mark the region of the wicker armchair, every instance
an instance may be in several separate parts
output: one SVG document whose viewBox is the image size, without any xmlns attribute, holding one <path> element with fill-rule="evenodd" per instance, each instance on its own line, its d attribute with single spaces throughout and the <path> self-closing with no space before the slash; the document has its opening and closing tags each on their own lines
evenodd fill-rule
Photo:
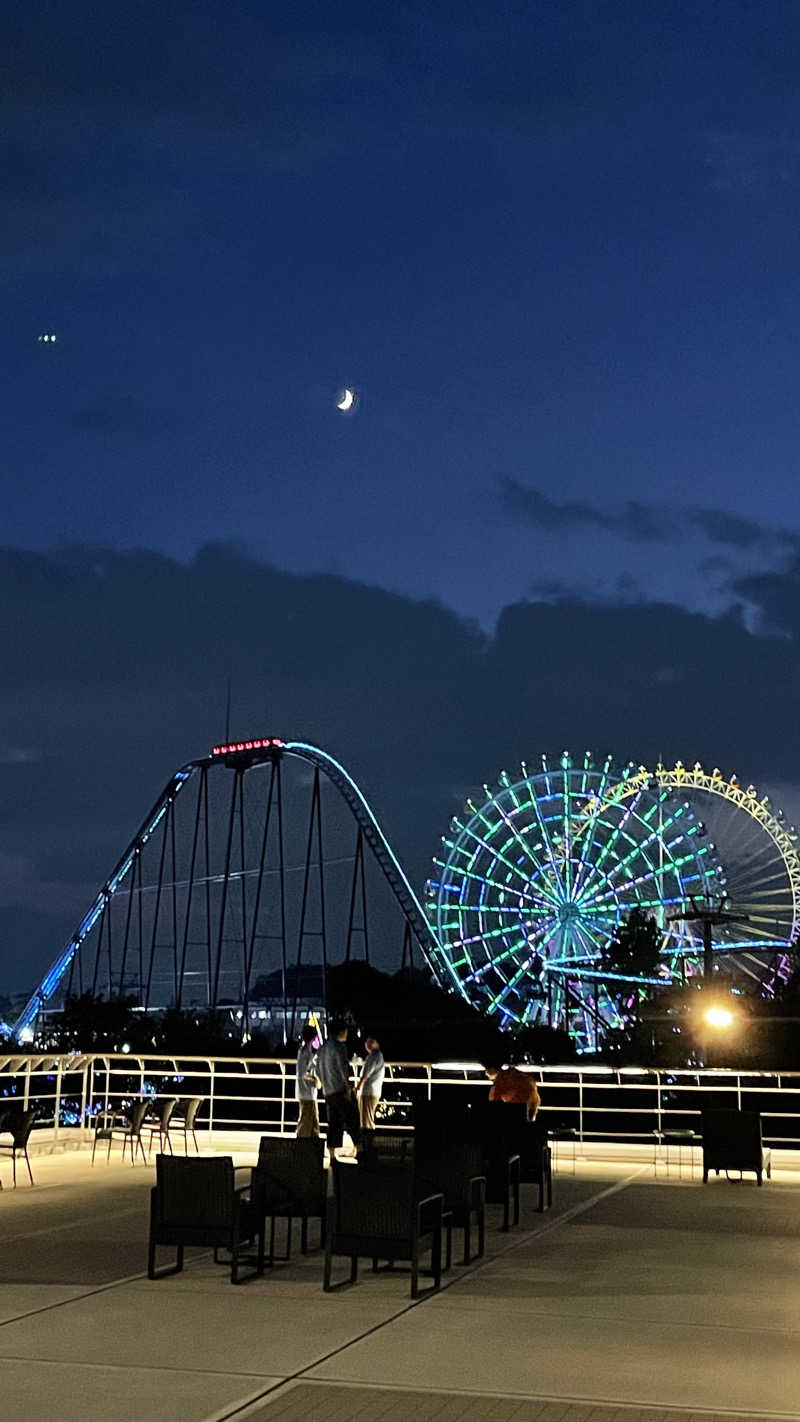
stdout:
<svg viewBox="0 0 800 1422">
<path fill-rule="evenodd" d="M 760 1113 L 752 1111 L 740 1111 L 729 1109 L 705 1109 L 702 1114 L 703 1182 L 707 1183 L 709 1171 L 714 1170 L 718 1176 L 721 1171 L 755 1172 L 758 1186 L 762 1185 L 764 1171 L 771 1179 L 771 1152 L 763 1147 Z"/>
<path fill-rule="evenodd" d="M 255 1263 L 255 1269 L 248 1277 L 263 1274 L 265 1258 L 264 1235 L 264 1216 L 246 1193 L 248 1186 L 236 1190 L 233 1161 L 230 1157 L 207 1159 L 177 1158 L 159 1154 L 156 1158 L 157 1183 L 151 1193 L 148 1275 L 150 1279 L 161 1278 L 182 1271 L 185 1246 L 213 1246 L 215 1262 L 222 1247 L 231 1254 L 231 1283 L 244 1282 L 239 1273 L 241 1262 Z M 156 1248 L 162 1244 L 177 1248 L 176 1264 L 156 1270 Z M 257 1255 L 242 1255 L 241 1246 L 257 1241 Z"/>
<path fill-rule="evenodd" d="M 515 1225 L 519 1223 L 521 1170 L 519 1152 L 507 1138 L 506 1127 L 510 1119 L 503 1107 L 484 1098 L 468 1101 L 435 1098 L 430 1102 L 419 1102 L 415 1108 L 416 1150 L 424 1150 L 427 1143 L 438 1149 L 470 1144 L 479 1146 L 481 1151 L 480 1174 L 486 1178 L 486 1203 L 500 1203 L 503 1207 L 503 1231 L 508 1231 L 512 1217 Z"/>
<path fill-rule="evenodd" d="M 262 1213 L 262 1218 L 270 1218 L 270 1263 L 277 1257 L 289 1260 L 291 1253 L 293 1219 L 299 1218 L 301 1223 L 301 1253 L 308 1253 L 308 1219 L 318 1217 L 320 1221 L 320 1245 L 325 1244 L 327 1180 L 324 1164 L 324 1145 L 320 1138 L 263 1137 L 260 1142 L 258 1163 L 253 1172 L 253 1197 Z M 285 1256 L 275 1256 L 275 1220 L 280 1217 L 287 1218 L 287 1246 Z"/>
<path fill-rule="evenodd" d="M 418 1195 L 424 1196 L 433 1191 L 440 1191 L 444 1198 L 444 1211 L 450 1215 L 452 1224 L 464 1230 L 463 1264 L 469 1264 L 472 1259 L 472 1230 L 473 1218 L 477 1229 L 477 1258 L 484 1254 L 485 1225 L 486 1178 L 483 1172 L 483 1152 L 480 1145 L 423 1138 L 416 1147 L 415 1162 Z"/>
<path fill-rule="evenodd" d="M 358 1280 L 358 1258 L 371 1258 L 376 1269 L 379 1261 L 411 1261 L 411 1299 L 419 1297 L 420 1256 L 430 1248 L 434 1290 L 438 1289 L 441 1281 L 441 1260 L 443 1196 L 439 1193 L 418 1199 L 413 1169 L 369 1170 L 333 1162 L 333 1195 L 329 1198 L 324 1277 L 325 1292 Z M 333 1256 L 350 1256 L 350 1278 L 334 1286 L 331 1281 Z"/>
<path fill-rule="evenodd" d="M 34 1184 L 27 1146 L 35 1118 L 35 1111 L 32 1107 L 27 1110 L 16 1107 L 0 1113 L 0 1133 L 9 1133 L 12 1139 L 10 1143 L 0 1141 L 0 1152 L 11 1155 L 13 1185 L 16 1189 L 16 1158 L 19 1151 L 24 1157 L 28 1170 L 30 1185 Z"/>
</svg>

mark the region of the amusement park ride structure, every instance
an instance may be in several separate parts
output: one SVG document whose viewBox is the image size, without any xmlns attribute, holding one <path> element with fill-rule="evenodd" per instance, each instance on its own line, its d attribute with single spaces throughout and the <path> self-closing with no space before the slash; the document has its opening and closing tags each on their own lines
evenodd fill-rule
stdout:
<svg viewBox="0 0 800 1422">
<path fill-rule="evenodd" d="M 625 1015 L 625 983 L 630 1001 L 645 980 L 608 973 L 608 948 L 620 922 L 636 907 L 655 918 L 662 933 L 660 984 L 679 983 L 715 968 L 747 982 L 749 989 L 769 995 L 788 974 L 800 926 L 800 863 L 795 832 L 757 791 L 700 766 L 616 767 L 610 757 L 596 767 L 590 754 L 575 762 L 566 751 L 554 765 L 545 756 L 535 771 L 523 763 L 516 778 L 502 771 L 495 789 L 484 784 L 482 800 L 468 799 L 463 815 L 452 820 L 427 888 L 428 913 L 440 953 L 470 999 L 506 1027 L 542 1022 L 567 1026 L 581 1050 L 593 1050 L 606 1027 L 620 1025 Z"/>
<path fill-rule="evenodd" d="M 562 756 L 489 785 L 450 823 L 422 906 L 362 791 L 344 767 L 320 747 L 271 736 L 223 743 L 175 771 L 89 909 L 14 1024 L 15 1034 L 29 1037 L 40 1013 L 58 1009 L 67 994 L 88 991 L 132 997 L 144 1011 L 174 1006 L 236 1011 L 245 1029 L 270 982 L 274 1015 L 285 1037 L 295 1034 L 304 971 L 315 968 L 323 1007 L 328 967 L 360 955 L 370 962 L 370 925 L 378 925 L 385 968 L 387 934 L 395 933 L 398 949 L 392 967 L 412 966 L 421 959 L 440 983 L 508 1027 L 540 1022 L 569 1027 L 580 1050 L 592 1050 L 644 980 L 609 972 L 605 949 L 620 924 L 635 907 L 656 918 L 662 933 L 662 966 L 654 983 L 679 982 L 717 965 L 748 979 L 753 989 L 769 994 L 787 973 L 800 926 L 800 866 L 795 833 L 757 792 L 700 765 L 646 768 Z"/>
</svg>

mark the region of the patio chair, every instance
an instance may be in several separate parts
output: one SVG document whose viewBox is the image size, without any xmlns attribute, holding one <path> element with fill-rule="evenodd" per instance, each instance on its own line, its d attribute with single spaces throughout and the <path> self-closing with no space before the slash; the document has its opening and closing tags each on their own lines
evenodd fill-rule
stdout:
<svg viewBox="0 0 800 1422">
<path fill-rule="evenodd" d="M 159 1151 L 163 1153 L 166 1144 L 170 1154 L 174 1154 L 169 1133 L 170 1121 L 178 1101 L 174 1098 L 166 1098 L 157 1105 L 155 1111 L 148 1118 L 149 1132 L 148 1151 L 152 1151 L 154 1135 L 158 1134 L 159 1142 Z"/>
<path fill-rule="evenodd" d="M 301 1220 L 301 1253 L 307 1254 L 308 1219 L 318 1217 L 320 1221 L 320 1245 L 325 1243 L 327 1180 L 324 1164 L 324 1142 L 319 1138 L 261 1137 L 258 1162 L 253 1172 L 253 1196 L 266 1219 L 270 1218 L 270 1264 L 277 1257 L 288 1261 L 291 1255 L 293 1218 Z M 275 1256 L 275 1220 L 280 1217 L 287 1219 L 287 1236 L 286 1255 Z"/>
<path fill-rule="evenodd" d="M 168 1133 L 183 1134 L 184 1154 L 188 1156 L 188 1136 L 192 1137 L 196 1151 L 199 1155 L 199 1148 L 195 1128 L 195 1122 L 200 1108 L 203 1104 L 204 1097 L 181 1099 L 176 1101 L 168 1123 Z"/>
<path fill-rule="evenodd" d="M 518 1225 L 520 1217 L 520 1193 L 521 1165 L 517 1136 L 522 1108 L 491 1102 L 487 1099 L 471 1102 L 468 1119 L 470 1139 L 481 1147 L 483 1154 L 483 1173 L 486 1178 L 486 1202 L 503 1205 L 503 1217 L 502 1232 L 508 1232 L 511 1223 Z"/>
<path fill-rule="evenodd" d="M 92 1151 L 91 1164 L 94 1164 L 96 1149 L 99 1140 L 108 1140 L 107 1163 L 110 1158 L 111 1149 L 114 1138 L 122 1138 L 122 1156 L 123 1162 L 129 1145 L 131 1154 L 131 1166 L 135 1165 L 136 1156 L 140 1151 L 144 1164 L 148 1163 L 142 1136 L 146 1114 L 150 1106 L 148 1098 L 134 1101 L 127 1113 L 115 1112 L 100 1112 L 95 1119 L 95 1128 Z"/>
<path fill-rule="evenodd" d="M 739 1111 L 731 1109 L 703 1109 L 702 1114 L 703 1184 L 707 1183 L 709 1171 L 714 1170 L 718 1176 L 720 1171 L 754 1172 L 758 1186 L 762 1185 L 764 1171 L 771 1179 L 771 1152 L 763 1146 L 760 1114 L 753 1111 Z"/>
<path fill-rule="evenodd" d="M 477 1230 L 477 1258 L 484 1254 L 485 1226 L 486 1178 L 483 1172 L 483 1151 L 479 1145 L 466 1143 L 437 1141 L 429 1137 L 418 1142 L 415 1158 L 418 1195 L 424 1196 L 433 1191 L 440 1191 L 444 1198 L 444 1210 L 451 1216 L 451 1224 L 463 1229 L 464 1235 L 463 1264 L 469 1264 L 472 1259 L 472 1231 L 473 1217 Z M 450 1229 L 447 1230 L 448 1245 L 445 1272 L 450 1268 Z"/>
<path fill-rule="evenodd" d="M 414 1160 L 415 1139 L 412 1132 L 403 1133 L 377 1130 L 369 1133 L 363 1132 L 358 1154 L 360 1160 L 365 1160 L 371 1164 L 394 1165 L 408 1165 Z"/>
<path fill-rule="evenodd" d="M 517 1139 L 520 1157 L 520 1174 L 523 1182 L 535 1183 L 538 1187 L 538 1212 L 543 1213 L 546 1206 L 552 1208 L 553 1188 L 552 1153 L 547 1126 L 541 1119 L 523 1123 Z"/>
<path fill-rule="evenodd" d="M 236 1188 L 232 1157 L 189 1159 L 158 1154 L 156 1158 L 157 1185 L 151 1191 L 150 1226 L 148 1256 L 148 1278 L 157 1279 L 182 1271 L 185 1246 L 213 1246 L 215 1263 L 221 1248 L 230 1252 L 231 1283 L 238 1284 L 245 1281 L 239 1273 L 241 1263 L 255 1263 L 255 1269 L 248 1277 L 260 1276 L 264 1270 L 264 1216 L 247 1194 L 249 1187 Z M 156 1269 L 156 1250 L 158 1246 L 174 1246 L 178 1252 L 175 1265 Z M 257 1239 L 257 1255 L 241 1255 L 242 1245 Z"/>
<path fill-rule="evenodd" d="M 35 1111 L 32 1107 L 27 1110 L 12 1107 L 0 1116 L 0 1133 L 9 1133 L 12 1139 L 10 1143 L 0 1141 L 0 1152 L 11 1155 L 13 1187 L 16 1188 L 16 1159 L 18 1152 L 23 1155 L 27 1166 L 31 1187 L 34 1183 L 27 1147 L 35 1119 Z"/>
<path fill-rule="evenodd" d="M 419 1298 L 420 1256 L 430 1248 L 433 1283 L 428 1293 L 438 1289 L 441 1281 L 441 1251 L 443 1220 L 443 1196 L 439 1192 L 418 1200 L 416 1193 L 415 1176 L 413 1169 L 372 1170 L 333 1162 L 333 1195 L 329 1197 L 324 1276 L 324 1289 L 328 1292 L 357 1281 L 359 1257 L 372 1258 L 374 1270 L 380 1261 L 411 1261 L 411 1299 Z M 331 1284 L 333 1256 L 350 1256 L 350 1279 Z"/>
</svg>

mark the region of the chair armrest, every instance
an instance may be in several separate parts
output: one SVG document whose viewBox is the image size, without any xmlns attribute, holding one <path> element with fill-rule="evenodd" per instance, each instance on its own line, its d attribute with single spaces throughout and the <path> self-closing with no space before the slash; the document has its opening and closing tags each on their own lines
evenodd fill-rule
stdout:
<svg viewBox="0 0 800 1422">
<path fill-rule="evenodd" d="M 417 1236 L 423 1232 L 423 1215 L 427 1209 L 433 1217 L 432 1222 L 427 1222 L 429 1228 L 441 1228 L 444 1209 L 444 1194 L 436 1193 L 415 1201 L 414 1231 Z M 438 1209 L 434 1208 L 438 1205 Z"/>
<path fill-rule="evenodd" d="M 487 1181 L 485 1176 L 476 1176 L 469 1179 L 469 1190 L 470 1208 L 478 1208 L 485 1203 Z"/>
</svg>

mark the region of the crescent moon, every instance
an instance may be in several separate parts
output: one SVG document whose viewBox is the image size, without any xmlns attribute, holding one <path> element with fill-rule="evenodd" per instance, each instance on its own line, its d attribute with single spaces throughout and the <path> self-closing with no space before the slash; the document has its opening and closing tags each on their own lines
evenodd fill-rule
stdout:
<svg viewBox="0 0 800 1422">
<path fill-rule="evenodd" d="M 337 408 L 342 411 L 349 411 L 352 407 L 355 401 L 355 395 L 352 389 L 346 388 L 343 393 L 341 398 L 337 403 Z"/>
</svg>

